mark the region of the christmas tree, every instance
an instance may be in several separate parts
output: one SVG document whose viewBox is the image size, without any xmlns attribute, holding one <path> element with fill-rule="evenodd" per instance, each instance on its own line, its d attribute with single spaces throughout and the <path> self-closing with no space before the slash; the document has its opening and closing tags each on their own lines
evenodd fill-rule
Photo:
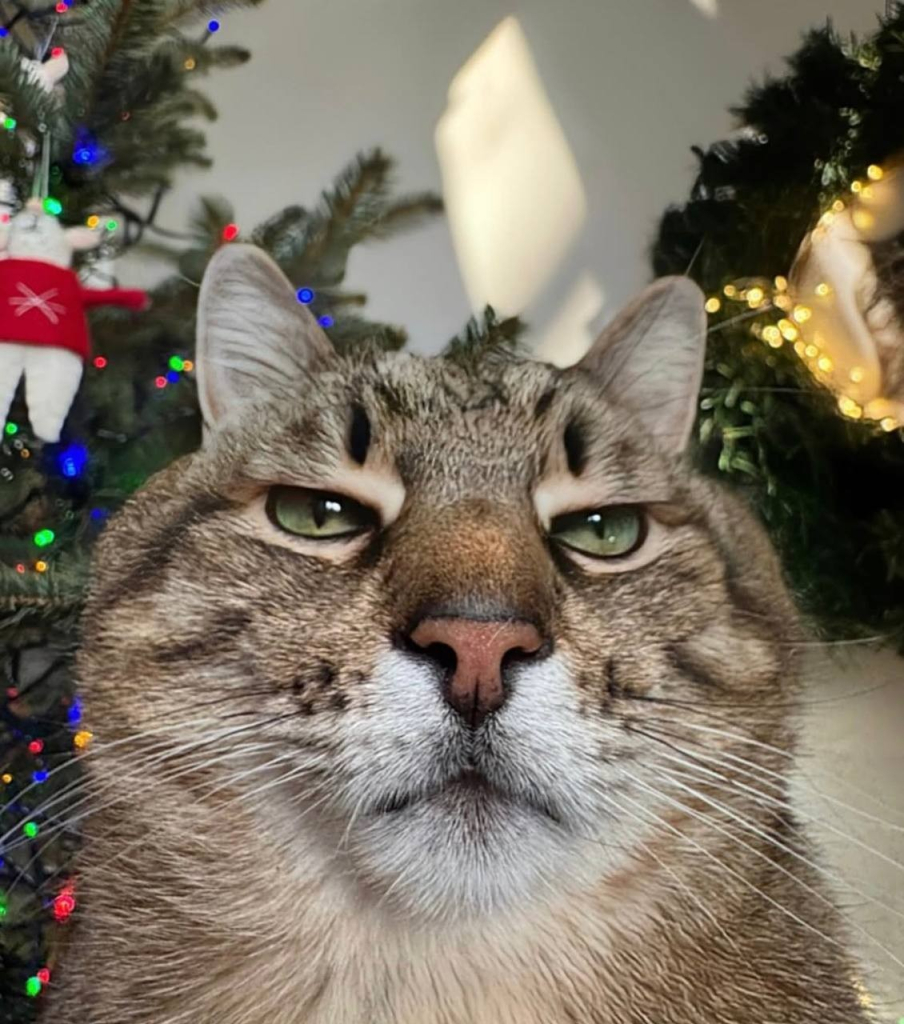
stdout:
<svg viewBox="0 0 904 1024">
<path fill-rule="evenodd" d="M 216 113 L 197 85 L 200 74 L 247 61 L 244 48 L 218 44 L 220 22 L 200 0 L 67 0 L 0 2 L 0 247 L 9 246 L 9 260 L 0 259 L 0 298 L 18 302 L 13 308 L 51 321 L 62 316 L 49 293 L 42 295 L 20 277 L 14 244 L 23 219 L 51 221 L 56 238 L 78 239 L 79 294 L 116 285 L 116 257 L 136 246 L 172 257 L 175 271 L 149 294 L 147 308 L 137 311 L 117 305 L 93 306 L 89 314 L 91 347 L 71 410 L 65 395 L 40 395 L 19 384 L 18 352 L 27 347 L 0 341 L 0 383 L 14 396 L 0 441 L 0 629 L 4 676 L 0 698 L 0 1021 L 32 1020 L 44 985 L 52 984 L 55 950 L 79 897 L 68 867 L 78 842 L 79 755 L 90 746 L 91 734 L 81 728 L 71 667 L 92 546 L 108 518 L 151 474 L 199 445 L 200 423 L 192 372 L 195 303 L 205 264 L 216 249 L 239 238 L 265 248 L 280 264 L 339 349 L 362 342 L 396 348 L 405 341 L 402 329 L 366 320 L 363 296 L 341 290 L 351 247 L 407 228 L 441 208 L 434 195 L 393 195 L 391 161 L 379 150 L 356 157 L 314 207 L 290 206 L 246 234 L 240 233 L 227 200 L 202 198 L 192 223 L 176 233 L 157 224 L 167 190 L 179 169 L 210 163 L 198 122 Z M 41 437 L 41 403 L 61 406 L 65 422 L 60 439 Z"/>
<path fill-rule="evenodd" d="M 733 137 L 696 152 L 701 166 L 688 203 L 665 212 L 652 255 L 656 274 L 689 273 L 707 291 L 711 333 L 699 421 L 699 455 L 704 468 L 747 493 L 771 533 L 802 606 L 833 639 L 875 636 L 901 643 L 904 636 L 904 460 L 901 364 L 904 342 L 904 12 L 890 9 L 871 39 L 842 39 L 830 26 L 811 32 L 789 60 L 789 74 L 751 89 L 735 112 L 739 129 Z"/>
</svg>

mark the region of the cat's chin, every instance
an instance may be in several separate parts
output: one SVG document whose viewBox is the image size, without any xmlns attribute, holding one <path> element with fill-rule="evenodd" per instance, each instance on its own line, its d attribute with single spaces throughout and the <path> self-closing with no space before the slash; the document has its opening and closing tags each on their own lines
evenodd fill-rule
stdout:
<svg viewBox="0 0 904 1024">
<path fill-rule="evenodd" d="M 570 858 L 569 834 L 556 819 L 554 808 L 525 802 L 495 788 L 479 778 L 466 775 L 430 792 L 385 804 L 356 826 L 353 858 L 361 877 L 387 904 L 407 916 L 436 920 L 462 919 L 498 913 L 517 908 L 542 895 L 560 876 Z"/>
</svg>

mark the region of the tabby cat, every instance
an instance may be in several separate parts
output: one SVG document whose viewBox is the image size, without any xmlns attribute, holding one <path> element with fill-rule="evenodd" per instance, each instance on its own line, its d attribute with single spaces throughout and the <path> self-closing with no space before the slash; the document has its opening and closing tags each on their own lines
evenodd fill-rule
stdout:
<svg viewBox="0 0 904 1024">
<path fill-rule="evenodd" d="M 276 266 L 257 248 L 230 244 L 212 260 L 200 297 L 197 363 L 206 438 L 202 450 L 154 478 L 107 530 L 98 554 L 79 673 L 95 744 L 89 764 L 92 807 L 79 874 L 80 916 L 44 1019 L 55 1024 L 852 1024 L 863 1020 L 840 925 L 788 803 L 786 784 L 794 743 L 796 621 L 774 556 L 752 516 L 684 459 L 701 377 L 706 322 L 699 290 L 685 279 L 661 279 L 614 321 L 580 364 L 565 370 L 501 354 L 448 359 L 374 353 L 339 356 Z"/>
</svg>

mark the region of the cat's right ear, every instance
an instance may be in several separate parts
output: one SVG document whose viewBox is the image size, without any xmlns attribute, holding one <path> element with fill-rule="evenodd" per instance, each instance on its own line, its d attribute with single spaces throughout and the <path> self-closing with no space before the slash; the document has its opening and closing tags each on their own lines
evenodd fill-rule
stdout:
<svg viewBox="0 0 904 1024">
<path fill-rule="evenodd" d="M 310 310 L 298 300 L 294 288 L 275 262 L 262 250 L 252 245 L 231 243 L 220 248 L 209 263 L 201 285 L 197 315 L 196 368 L 200 406 L 207 432 L 241 415 L 242 411 L 275 395 L 287 394 L 317 365 L 329 360 L 335 351 Z"/>
<path fill-rule="evenodd" d="M 578 365 L 596 379 L 609 399 L 642 419 L 649 432 L 664 450 L 678 455 L 686 448 L 693 428 L 702 378 L 707 334 L 707 321 L 704 295 L 694 282 L 685 277 L 665 277 L 656 281 L 614 318 Z"/>
</svg>

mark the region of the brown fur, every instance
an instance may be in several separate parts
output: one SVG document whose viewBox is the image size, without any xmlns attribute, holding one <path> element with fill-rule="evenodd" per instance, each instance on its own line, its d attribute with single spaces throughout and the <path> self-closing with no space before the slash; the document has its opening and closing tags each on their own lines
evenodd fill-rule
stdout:
<svg viewBox="0 0 904 1024">
<path fill-rule="evenodd" d="M 45 1019 L 53 1024 L 802 1024 L 853 1024 L 862 1018 L 838 919 L 809 860 L 813 852 L 783 803 L 793 741 L 796 625 L 775 559 L 753 518 L 733 499 L 645 441 L 644 425 L 613 407 L 589 374 L 514 360 L 461 368 L 444 361 L 389 356 L 336 361 L 246 424 L 154 479 L 107 531 L 100 549 L 80 668 L 90 728 L 98 735 L 90 762 L 94 807 L 80 871 L 81 920 Z M 374 676 L 417 614 L 436 605 L 534 620 L 553 644 L 558 689 L 549 706 L 494 715 L 469 753 L 555 816 L 537 824 L 535 811 L 518 810 L 518 840 L 496 805 L 452 806 L 448 830 L 416 805 L 395 812 L 359 801 L 362 793 L 428 787 L 411 766 L 428 763 L 437 777 L 470 739 L 449 712 L 434 732 L 418 732 L 419 703 L 435 697 L 404 682 L 390 693 Z M 357 480 L 345 437 L 354 402 L 366 409 L 374 436 L 365 467 L 405 487 L 399 518 L 347 557 L 317 558 L 268 530 L 254 503 L 273 481 Z M 562 436 L 579 421 L 585 450 L 577 484 L 651 505 L 667 539 L 661 555 L 633 572 L 589 573 L 546 539 L 530 496 L 543 478 L 568 471 Z M 381 819 L 389 817 L 412 845 L 393 848 Z M 523 873 L 526 896 L 507 898 Z M 417 846 L 427 828 L 434 846 Z"/>
</svg>

